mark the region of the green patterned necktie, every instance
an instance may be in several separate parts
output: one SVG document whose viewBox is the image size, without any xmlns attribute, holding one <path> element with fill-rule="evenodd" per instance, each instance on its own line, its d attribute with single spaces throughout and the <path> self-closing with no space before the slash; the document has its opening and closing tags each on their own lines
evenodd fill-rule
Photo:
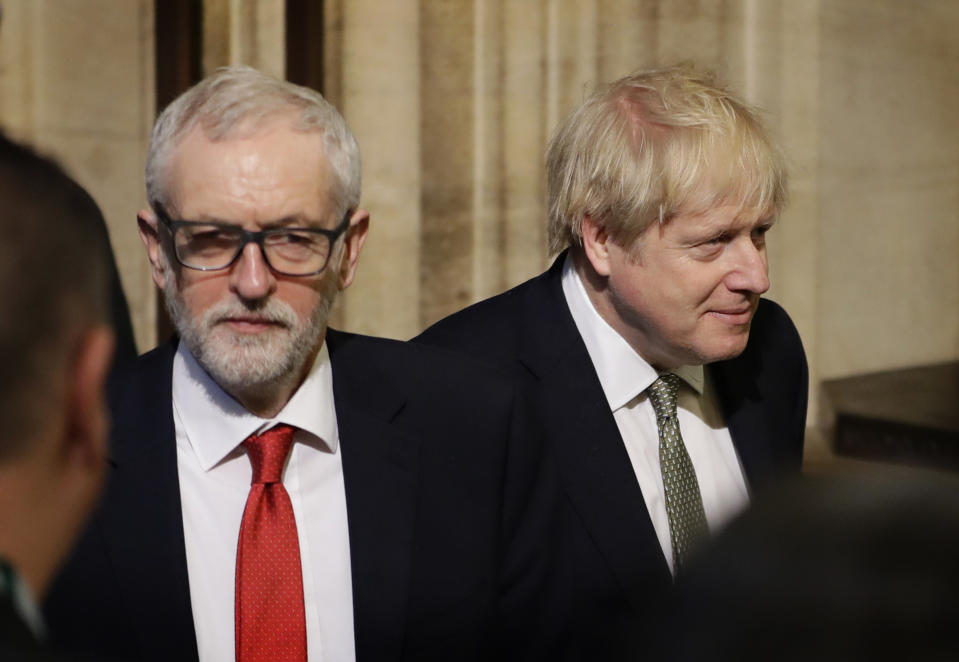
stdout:
<svg viewBox="0 0 959 662">
<path fill-rule="evenodd" d="M 671 372 L 661 375 L 646 391 L 656 414 L 659 437 L 659 450 L 666 508 L 669 523 L 673 554 L 674 574 L 678 576 L 688 559 L 689 551 L 697 542 L 708 534 L 708 528 L 703 507 L 702 499 L 694 468 L 688 454 L 681 435 L 677 415 L 677 398 L 680 378 Z"/>
</svg>

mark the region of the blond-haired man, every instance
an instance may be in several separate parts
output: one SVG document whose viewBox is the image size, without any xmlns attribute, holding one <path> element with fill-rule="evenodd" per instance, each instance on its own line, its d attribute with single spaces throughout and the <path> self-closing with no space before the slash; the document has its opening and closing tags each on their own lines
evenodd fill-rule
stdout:
<svg viewBox="0 0 959 662">
<path fill-rule="evenodd" d="M 551 250 L 561 253 L 547 272 L 512 290 L 449 317 L 425 332 L 420 341 L 454 348 L 514 371 L 529 386 L 568 500 L 570 526 L 560 548 L 553 608 L 564 611 L 569 659 L 625 659 L 661 606 L 660 591 L 667 589 L 701 539 L 744 508 L 768 480 L 800 469 L 807 399 L 807 368 L 798 332 L 780 306 L 759 297 L 769 288 L 766 237 L 785 203 L 786 177 L 782 159 L 753 110 L 710 77 L 683 66 L 638 72 L 599 89 L 569 115 L 552 137 L 547 156 L 548 232 Z"/>
</svg>

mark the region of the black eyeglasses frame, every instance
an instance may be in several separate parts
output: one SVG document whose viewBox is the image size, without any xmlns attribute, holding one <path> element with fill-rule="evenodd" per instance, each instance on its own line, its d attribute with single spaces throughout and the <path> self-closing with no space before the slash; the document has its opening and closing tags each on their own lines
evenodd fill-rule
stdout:
<svg viewBox="0 0 959 662">
<path fill-rule="evenodd" d="M 337 227 L 330 229 L 295 227 L 272 228 L 258 231 L 249 231 L 235 224 L 212 221 L 204 222 L 171 219 L 162 206 L 156 204 L 155 209 L 158 218 L 167 229 L 170 234 L 172 253 L 178 264 L 186 268 L 202 272 L 221 271 L 229 268 L 237 261 L 248 243 L 256 243 L 267 266 L 277 274 L 292 277 L 307 277 L 317 275 L 323 272 L 329 264 L 329 258 L 339 237 L 348 229 L 353 210 L 348 209 Z M 182 227 L 197 227 L 208 226 L 224 228 L 239 232 L 242 239 L 234 256 L 226 265 L 215 267 L 200 267 L 187 264 L 178 255 L 173 239 L 177 230 Z M 306 232 L 327 237 L 330 244 L 330 251 L 323 266 L 317 270 L 305 273 L 291 273 L 278 269 L 271 264 L 264 245 L 267 236 L 289 232 Z"/>
</svg>

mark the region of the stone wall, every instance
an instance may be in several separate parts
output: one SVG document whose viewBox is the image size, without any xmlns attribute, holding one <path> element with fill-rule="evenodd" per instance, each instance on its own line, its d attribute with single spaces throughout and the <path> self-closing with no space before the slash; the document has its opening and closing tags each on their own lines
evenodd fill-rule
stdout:
<svg viewBox="0 0 959 662">
<path fill-rule="evenodd" d="M 90 192 L 104 212 L 131 312 L 139 347 L 146 349 L 154 343 L 155 303 L 153 286 L 136 229 L 136 213 L 144 204 L 143 169 L 149 132 L 154 116 L 153 2 L 149 0 L 2 0 L 2 22 L 0 26 L 0 126 L 13 137 L 33 143 L 39 150 L 54 157 Z"/>
<path fill-rule="evenodd" d="M 959 39 L 959 4 L 950 0 L 394 0 L 326 0 L 326 95 L 341 108 L 360 140 L 364 158 L 364 203 L 372 213 L 372 229 L 355 284 L 336 307 L 336 325 L 363 332 L 407 338 L 441 316 L 539 273 L 549 261 L 544 242 L 542 156 L 550 131 L 595 83 L 620 76 L 635 68 L 688 60 L 716 70 L 767 114 L 769 125 L 785 146 L 793 171 L 791 205 L 770 237 L 772 296 L 788 308 L 804 337 L 813 378 L 813 412 L 819 379 L 959 358 Z M 0 124 L 56 155 L 99 201 L 107 216 L 142 350 L 153 346 L 154 294 L 133 219 L 142 202 L 142 166 L 153 110 L 153 3 L 147 0 L 4 0 L 0 47 Z M 242 61 L 281 75 L 283 68 L 283 1 L 279 0 L 204 0 L 204 69 Z"/>
</svg>

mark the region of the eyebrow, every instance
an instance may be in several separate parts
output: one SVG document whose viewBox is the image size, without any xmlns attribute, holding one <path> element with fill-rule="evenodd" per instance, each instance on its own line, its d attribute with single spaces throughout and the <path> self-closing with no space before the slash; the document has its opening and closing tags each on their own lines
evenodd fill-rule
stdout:
<svg viewBox="0 0 959 662">
<path fill-rule="evenodd" d="M 292 216 L 284 217 L 280 219 L 261 222 L 260 226 L 265 229 L 279 227 L 300 227 L 321 229 L 321 220 L 311 219 L 301 215 Z"/>
<path fill-rule="evenodd" d="M 263 229 L 267 229 L 291 227 L 315 229 L 324 229 L 321 221 L 312 219 L 302 215 L 294 215 L 277 219 L 258 222 L 259 227 Z M 210 215 L 200 215 L 200 216 L 188 219 L 184 218 L 178 220 L 189 221 L 199 223 L 205 223 L 242 227 L 243 223 L 238 222 Z"/>
</svg>

